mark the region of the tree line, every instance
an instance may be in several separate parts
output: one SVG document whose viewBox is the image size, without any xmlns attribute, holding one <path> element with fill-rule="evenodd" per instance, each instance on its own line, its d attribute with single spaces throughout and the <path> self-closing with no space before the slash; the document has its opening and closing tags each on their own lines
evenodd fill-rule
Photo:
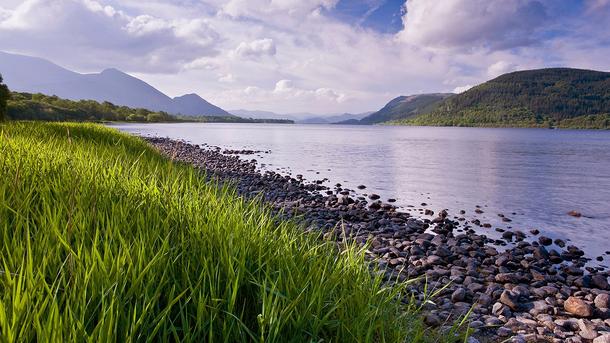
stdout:
<svg viewBox="0 0 610 343">
<path fill-rule="evenodd" d="M 10 92 L 8 88 L 4 83 L 3 85 L 3 79 L 1 73 L 0 75 L 0 121 L 4 121 L 5 117 L 6 117 L 7 105 L 8 100 L 10 96 Z"/>
</svg>

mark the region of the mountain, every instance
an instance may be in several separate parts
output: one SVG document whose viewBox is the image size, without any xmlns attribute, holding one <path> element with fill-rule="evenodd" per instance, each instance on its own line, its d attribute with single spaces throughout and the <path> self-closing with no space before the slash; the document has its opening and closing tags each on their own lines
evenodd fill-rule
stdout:
<svg viewBox="0 0 610 343">
<path fill-rule="evenodd" d="M 393 120 L 406 119 L 414 116 L 418 114 L 425 113 L 429 111 L 440 102 L 454 94 L 448 93 L 433 93 L 431 94 L 422 94 L 406 96 L 400 96 L 392 100 L 381 109 L 363 118 L 359 122 L 359 124 L 375 124 Z"/>
<path fill-rule="evenodd" d="M 38 93 L 53 95 L 72 100 L 93 100 L 101 102 L 106 101 L 119 105 L 135 108 L 143 108 L 153 111 L 165 111 L 172 114 L 193 115 L 230 116 L 229 113 L 194 94 L 190 94 L 172 99 L 160 91 L 143 81 L 114 68 L 106 69 L 100 73 L 82 74 L 71 71 L 44 59 L 33 57 L 0 52 L 0 70 L 11 90 L 23 92 Z"/>
<path fill-rule="evenodd" d="M 446 99 L 434 109 L 417 117 L 398 122 L 415 125 L 478 126 L 564 127 L 569 128 L 610 128 L 610 73 L 597 71 L 566 68 L 548 68 L 546 69 L 528 70 L 508 73 L 474 87 L 465 92 Z"/>
<path fill-rule="evenodd" d="M 359 120 L 373 112 L 368 112 L 357 114 L 344 113 L 342 114 L 325 114 L 327 115 L 308 113 L 296 113 L 280 114 L 268 111 L 256 111 L 240 109 L 241 110 L 229 110 L 230 113 L 246 118 L 265 119 L 286 119 L 293 120 L 297 123 L 302 124 L 329 124 L 351 119 Z"/>
<path fill-rule="evenodd" d="M 180 114 L 190 116 L 195 116 L 201 114 L 202 112 L 210 115 L 223 116 L 231 116 L 231 114 L 220 108 L 210 103 L 199 96 L 199 95 L 191 93 L 193 94 L 188 94 L 178 97 L 172 98 L 172 105 L 168 111 L 170 113 Z"/>
<path fill-rule="evenodd" d="M 245 118 L 262 119 L 288 119 L 293 120 L 294 118 L 284 114 L 279 114 L 272 112 L 268 111 L 264 111 L 248 110 L 240 109 L 238 110 L 229 110 L 229 113 L 238 116 Z"/>
<path fill-rule="evenodd" d="M 364 112 L 366 113 L 353 114 L 349 113 L 337 114 L 332 114 L 321 116 L 323 115 L 312 115 L 311 117 L 307 117 L 297 122 L 304 124 L 331 124 L 342 123 L 348 121 L 358 121 L 363 118 L 371 114 L 373 112 Z"/>
</svg>

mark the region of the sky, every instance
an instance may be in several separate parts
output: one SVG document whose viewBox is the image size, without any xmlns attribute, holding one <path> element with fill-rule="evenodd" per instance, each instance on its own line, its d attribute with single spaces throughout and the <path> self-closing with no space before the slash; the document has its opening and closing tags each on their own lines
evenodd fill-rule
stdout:
<svg viewBox="0 0 610 343">
<path fill-rule="evenodd" d="M 195 92 L 209 101 L 226 109 L 266 110 L 281 113 L 307 112 L 318 113 L 359 113 L 378 109 L 395 96 L 439 92 L 461 92 L 472 86 L 510 71 L 547 67 L 570 67 L 610 71 L 610 0 L 226 0 L 0 0 L 0 50 L 45 58 L 69 69 L 81 72 L 98 72 L 111 66 L 142 79 L 171 96 Z"/>
</svg>

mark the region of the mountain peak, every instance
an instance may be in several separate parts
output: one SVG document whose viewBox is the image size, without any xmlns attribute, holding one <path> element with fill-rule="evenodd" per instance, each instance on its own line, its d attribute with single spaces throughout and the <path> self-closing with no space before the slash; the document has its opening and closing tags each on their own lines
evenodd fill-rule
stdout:
<svg viewBox="0 0 610 343">
<path fill-rule="evenodd" d="M 49 61 L 39 58 L 0 52 L 0 66 L 5 80 L 13 90 L 56 95 L 66 99 L 77 100 L 85 99 L 99 101 L 108 101 L 118 105 L 128 106 L 134 108 L 144 108 L 155 111 L 165 111 L 173 114 L 194 115 L 229 115 L 226 111 L 209 103 L 197 95 L 192 93 L 178 98 L 172 99 L 151 85 L 116 68 L 108 68 L 99 73 L 83 74 L 71 71 L 56 65 Z"/>
<path fill-rule="evenodd" d="M 174 100 L 179 99 L 202 99 L 198 94 L 194 93 L 189 93 L 181 96 L 174 97 Z"/>
<path fill-rule="evenodd" d="M 119 73 L 123 74 L 125 73 L 116 68 L 107 68 L 105 69 L 101 72 L 102 74 L 107 73 Z"/>
</svg>

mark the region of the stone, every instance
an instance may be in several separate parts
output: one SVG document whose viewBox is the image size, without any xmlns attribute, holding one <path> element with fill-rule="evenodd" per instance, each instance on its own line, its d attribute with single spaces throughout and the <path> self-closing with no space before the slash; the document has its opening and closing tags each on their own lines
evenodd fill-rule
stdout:
<svg viewBox="0 0 610 343">
<path fill-rule="evenodd" d="M 581 218 L 582 214 L 580 212 L 572 210 L 573 211 L 568 212 L 568 215 L 579 218 L 580 216 Z"/>
<path fill-rule="evenodd" d="M 442 322 L 439 316 L 435 314 L 431 313 L 429 313 L 424 316 L 424 323 L 428 325 L 433 327 L 437 327 L 441 325 L 443 323 Z"/>
<path fill-rule="evenodd" d="M 451 301 L 455 303 L 455 302 L 459 302 L 464 301 L 466 293 L 464 288 L 460 287 L 461 288 L 457 288 L 452 294 L 451 297 Z"/>
<path fill-rule="evenodd" d="M 432 265 L 439 265 L 443 263 L 443 261 L 441 257 L 435 255 L 431 255 L 426 259 L 427 263 L 427 264 Z"/>
<path fill-rule="evenodd" d="M 508 307 L 503 304 L 499 302 L 496 302 L 492 307 L 492 314 L 496 316 L 501 316 L 501 315 L 505 316 L 509 316 L 510 315 L 510 311 Z"/>
<path fill-rule="evenodd" d="M 503 327 L 499 327 L 497 331 L 497 335 L 501 337 L 505 337 L 509 336 L 513 334 L 513 331 L 509 328 Z"/>
<path fill-rule="evenodd" d="M 540 314 L 544 314 L 548 313 L 552 311 L 552 307 L 545 302 L 547 301 L 541 300 L 537 301 L 532 302 L 533 307 L 530 311 L 531 314 L 535 316 Z"/>
<path fill-rule="evenodd" d="M 591 340 L 595 339 L 598 335 L 598 333 L 595 329 L 595 325 L 589 321 L 587 320 L 580 319 L 579 321 L 578 319 L 579 334 L 581 337 L 586 339 Z"/>
<path fill-rule="evenodd" d="M 509 307 L 510 309 L 514 311 L 518 310 L 521 306 L 519 302 L 519 296 L 513 292 L 508 290 L 504 290 L 500 296 L 500 302 L 505 305 Z"/>
<path fill-rule="evenodd" d="M 539 260 L 545 260 L 549 259 L 549 254 L 547 250 L 544 246 L 537 246 L 539 247 L 535 247 L 533 253 L 534 257 Z"/>
<path fill-rule="evenodd" d="M 476 303 L 484 307 L 488 307 L 491 303 L 492 302 L 492 298 L 488 295 L 484 293 L 481 293 L 478 298 Z"/>
<path fill-rule="evenodd" d="M 564 309 L 568 312 L 577 316 L 582 317 L 591 317 L 593 314 L 593 308 L 583 300 L 575 297 L 570 296 L 564 303 Z"/>
<path fill-rule="evenodd" d="M 599 294 L 595 297 L 594 302 L 595 306 L 600 309 L 603 308 L 610 308 L 610 295 L 606 293 L 603 293 Z"/>
<path fill-rule="evenodd" d="M 610 333 L 608 334 L 604 334 L 594 339 L 592 343 L 610 343 Z"/>
<path fill-rule="evenodd" d="M 524 281 L 525 281 L 523 277 L 523 276 L 518 273 L 500 273 L 495 276 L 495 278 L 496 282 L 503 283 L 518 283 Z"/>
<path fill-rule="evenodd" d="M 551 238 L 544 236 L 540 236 L 538 240 L 542 245 L 547 246 L 551 245 L 553 241 L 552 240 Z"/>
<path fill-rule="evenodd" d="M 594 286 L 599 289 L 605 290 L 609 290 L 610 288 L 607 279 L 607 277 L 602 275 L 596 274 L 591 277 L 591 281 Z"/>
</svg>

